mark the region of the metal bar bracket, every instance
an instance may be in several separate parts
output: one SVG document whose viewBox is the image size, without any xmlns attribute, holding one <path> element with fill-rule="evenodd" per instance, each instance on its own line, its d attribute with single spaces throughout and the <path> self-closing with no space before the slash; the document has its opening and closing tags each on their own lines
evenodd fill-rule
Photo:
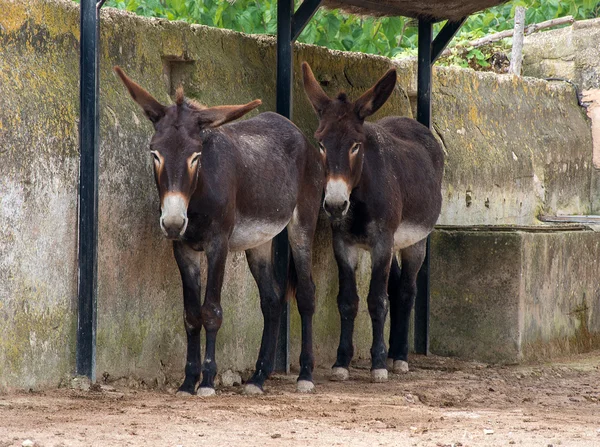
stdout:
<svg viewBox="0 0 600 447">
<path fill-rule="evenodd" d="M 453 38 L 467 19 L 469 17 L 464 17 L 456 21 L 452 22 L 448 21 L 433 40 L 431 53 L 431 64 L 435 63 L 449 43 Z"/>
<path fill-rule="evenodd" d="M 298 7 L 297 11 L 293 14 L 292 21 L 292 41 L 296 41 L 299 36 L 309 21 L 314 15 L 318 9 L 322 1 L 323 0 L 304 0 L 302 4 Z"/>
</svg>

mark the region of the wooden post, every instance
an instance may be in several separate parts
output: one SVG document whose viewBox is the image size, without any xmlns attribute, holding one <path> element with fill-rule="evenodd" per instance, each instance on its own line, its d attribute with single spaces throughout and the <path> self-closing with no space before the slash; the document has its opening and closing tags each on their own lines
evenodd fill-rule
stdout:
<svg viewBox="0 0 600 447">
<path fill-rule="evenodd" d="M 523 57 L 522 52 L 523 48 L 526 8 L 520 6 L 515 9 L 515 12 L 513 42 L 511 54 L 511 60 L 509 69 L 509 73 L 511 73 L 520 77 Z"/>
</svg>

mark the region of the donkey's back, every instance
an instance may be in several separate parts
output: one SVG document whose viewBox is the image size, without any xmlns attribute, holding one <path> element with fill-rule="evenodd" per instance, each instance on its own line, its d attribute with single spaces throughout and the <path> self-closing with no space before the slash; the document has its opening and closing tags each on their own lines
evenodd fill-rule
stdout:
<svg viewBox="0 0 600 447">
<path fill-rule="evenodd" d="M 304 161 L 311 155 L 306 152 L 313 152 L 314 160 L 318 160 L 317 153 L 300 130 L 288 119 L 278 114 L 271 112 L 265 112 L 247 120 L 231 123 L 221 127 L 221 131 L 227 135 L 231 143 L 236 146 L 242 160 L 251 164 L 258 163 L 275 164 L 282 160 L 297 159 Z"/>
<path fill-rule="evenodd" d="M 228 188 L 235 199 L 235 220 L 230 242 L 231 249 L 238 250 L 249 248 L 263 242 L 279 233 L 288 224 L 298 203 L 304 195 L 311 197 L 315 195 L 314 190 L 321 190 L 323 177 L 321 160 L 316 150 L 297 127 L 286 118 L 271 112 L 265 112 L 253 118 L 223 126 L 208 137 L 205 145 L 208 159 L 210 152 L 230 165 L 228 170 L 234 178 L 230 179 L 218 179 Z M 309 206 L 318 210 L 319 203 Z M 222 151 L 228 151 L 227 157 L 223 157 Z M 218 168 L 220 163 L 212 163 Z"/>
<path fill-rule="evenodd" d="M 401 146 L 414 151 L 422 151 L 427 154 L 430 158 L 434 172 L 437 174 L 437 179 L 441 182 L 444 164 L 444 152 L 441 146 L 429 128 L 411 118 L 405 117 L 391 116 L 382 119 L 376 122 L 393 136 L 400 140 Z"/>
<path fill-rule="evenodd" d="M 381 211 L 371 210 L 385 220 L 396 227 L 395 248 L 400 249 L 412 244 L 427 236 L 433 227 L 440 213 L 442 201 L 441 189 L 444 161 L 443 150 L 429 129 L 412 119 L 401 117 L 388 117 L 373 123 L 364 123 L 364 129 L 370 150 L 365 150 L 365 173 L 370 179 L 370 188 L 376 190 L 370 198 L 370 203 Z M 394 203 L 393 209 L 382 205 Z M 374 204 L 379 201 L 383 202 L 381 207 Z"/>
</svg>

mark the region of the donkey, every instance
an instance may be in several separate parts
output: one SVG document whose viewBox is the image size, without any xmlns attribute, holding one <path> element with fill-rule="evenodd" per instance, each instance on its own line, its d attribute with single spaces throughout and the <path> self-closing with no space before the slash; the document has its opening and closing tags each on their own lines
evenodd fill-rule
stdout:
<svg viewBox="0 0 600 447">
<path fill-rule="evenodd" d="M 272 239 L 287 227 L 292 258 L 288 274 L 289 289 L 295 285 L 298 309 L 301 316 L 302 342 L 297 391 L 308 392 L 314 388 L 313 379 L 312 319 L 315 307 L 315 290 L 311 270 L 312 242 L 320 208 L 324 182 L 324 168 L 320 155 L 296 126 L 280 115 L 268 111 L 245 121 L 227 124 L 259 106 L 262 101 L 256 100 L 244 105 L 221 106 L 208 108 L 184 97 L 182 88 L 177 89 L 176 104 L 165 107 L 125 74 L 118 66 L 114 69 L 135 101 L 140 105 L 155 129 L 150 145 L 161 212 L 159 223 L 164 235 L 173 241 L 174 254 L 183 284 L 184 320 L 187 337 L 187 356 L 184 380 L 178 391 L 183 394 L 215 395 L 214 380 L 217 370 L 215 359 L 215 340 L 222 321 L 221 293 L 228 251 L 245 251 L 250 270 L 258 286 L 264 322 L 263 335 L 255 372 L 245 385 L 245 393 L 262 394 L 264 382 L 272 372 L 281 311 L 285 295 L 276 282 L 272 252 Z M 200 304 L 200 251 L 207 253 L 207 280 L 204 303 Z M 202 325 L 206 333 L 205 361 L 200 365 L 200 333 Z M 201 371 L 203 380 L 196 391 Z"/>
<path fill-rule="evenodd" d="M 349 376 L 348 368 L 353 355 L 353 329 L 359 301 L 355 277 L 358 247 L 370 251 L 372 263 L 370 286 L 367 301 L 372 324 L 371 377 L 374 382 L 386 381 L 388 376 L 386 362 L 398 373 L 407 372 L 409 318 L 416 294 L 416 278 L 425 256 L 426 238 L 432 230 L 441 210 L 441 185 L 444 162 L 443 150 L 429 129 L 412 119 L 399 117 L 388 117 L 373 123 L 363 121 L 384 104 L 396 86 L 396 71 L 392 68 L 370 89 L 354 102 L 349 101 L 345 93 L 341 93 L 334 99 L 329 98 L 316 80 L 309 66 L 305 61 L 302 65 L 304 89 L 319 119 L 319 126 L 315 134 L 326 169 L 326 183 L 323 207 L 331 222 L 334 252 L 338 267 L 339 282 L 338 307 L 341 319 L 341 332 L 336 361 L 332 370 L 332 380 L 346 380 Z M 388 352 L 385 345 L 383 331 L 388 309 L 388 294 L 391 323 Z M 401 250 L 401 270 L 395 254 Z"/>
</svg>

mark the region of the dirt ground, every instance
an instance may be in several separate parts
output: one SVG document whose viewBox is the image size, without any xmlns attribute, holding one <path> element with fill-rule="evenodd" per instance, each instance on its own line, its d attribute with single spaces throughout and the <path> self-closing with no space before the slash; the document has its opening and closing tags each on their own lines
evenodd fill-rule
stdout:
<svg viewBox="0 0 600 447">
<path fill-rule="evenodd" d="M 325 368 L 316 372 L 316 392 L 310 396 L 295 393 L 294 376 L 279 376 L 269 380 L 266 395 L 259 397 L 242 396 L 240 386 L 221 389 L 215 397 L 177 398 L 172 389 L 156 390 L 120 386 L 116 383 L 88 391 L 61 389 L 0 395 L 0 447 L 31 445 L 47 447 L 72 446 L 270 446 L 509 446 L 600 446 L 600 351 L 545 365 L 500 367 L 437 357 L 411 357 L 411 372 L 402 376 L 391 374 L 387 384 L 370 384 L 368 365 L 359 365 L 351 369 L 351 380 L 344 383 L 328 382 Z"/>
</svg>

